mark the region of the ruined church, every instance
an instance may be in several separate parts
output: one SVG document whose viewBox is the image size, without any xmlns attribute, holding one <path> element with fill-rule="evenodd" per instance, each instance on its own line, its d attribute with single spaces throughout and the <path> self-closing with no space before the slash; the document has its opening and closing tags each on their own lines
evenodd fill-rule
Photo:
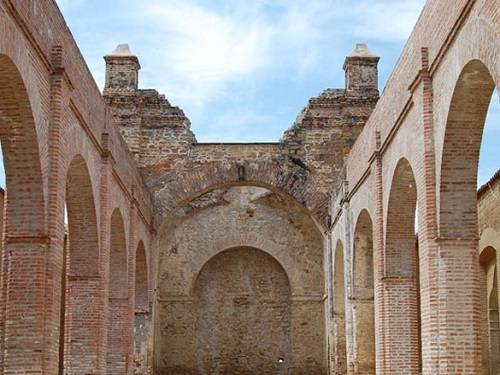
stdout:
<svg viewBox="0 0 500 375">
<path fill-rule="evenodd" d="M 54 0 L 0 0 L 0 135 L 7 185 L 0 198 L 0 374 L 233 375 L 419 375 L 500 375 L 500 277 L 500 171 L 477 190 L 478 162 L 485 119 L 494 90 L 500 91 L 500 0 L 428 0 L 382 93 L 378 88 L 378 56 L 364 44 L 353 46 L 344 59 L 345 87 L 327 89 L 309 100 L 277 143 L 198 143 L 186 113 L 156 90 L 139 88 L 141 61 L 125 43 L 104 56 L 106 70 L 105 87 L 101 94 Z"/>
</svg>

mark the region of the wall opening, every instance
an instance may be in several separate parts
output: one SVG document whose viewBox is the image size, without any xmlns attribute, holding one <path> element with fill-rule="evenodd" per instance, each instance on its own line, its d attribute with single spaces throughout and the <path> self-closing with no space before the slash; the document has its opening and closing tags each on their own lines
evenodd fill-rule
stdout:
<svg viewBox="0 0 500 375">
<path fill-rule="evenodd" d="M 69 166 L 66 179 L 66 202 L 67 232 L 64 243 L 63 270 L 61 300 L 60 365 L 59 374 L 76 372 L 89 373 L 97 370 L 99 344 L 97 339 L 98 335 L 98 328 L 95 322 L 99 320 L 99 299 L 101 295 L 101 286 L 99 278 L 99 251 L 97 222 L 94 199 L 90 176 L 85 160 L 77 154 Z"/>
<path fill-rule="evenodd" d="M 150 356 L 152 352 L 148 346 L 150 338 L 151 321 L 149 300 L 148 295 L 149 291 L 148 284 L 148 272 L 147 261 L 144 243 L 140 241 L 136 251 L 135 274 L 135 305 L 134 323 L 135 363 L 135 373 L 140 374 L 146 374 Z"/>
<path fill-rule="evenodd" d="M 0 311 L 0 370 L 9 365 L 19 369 L 18 364 L 38 358 L 39 343 L 38 336 L 41 328 L 36 307 L 43 296 L 42 273 L 34 272 L 44 260 L 46 245 L 9 241 L 9 238 L 17 238 L 41 237 L 45 236 L 45 207 L 40 156 L 37 132 L 28 91 L 24 84 L 23 79 L 15 64 L 8 56 L 0 54 L 0 137 L 5 175 L 6 192 L 4 212 L 7 219 L 3 224 L 5 240 L 1 263 L 2 271 L 2 287 L 5 304 Z M 5 325 L 6 321 L 23 322 L 35 322 L 31 324 Z M 29 290 L 30 294 L 18 293 L 23 289 Z M 3 353 L 10 351 L 9 358 L 4 358 Z M 31 278 L 27 279 L 26 274 L 31 274 Z"/>
<path fill-rule="evenodd" d="M 375 373 L 375 323 L 374 300 L 374 271 L 373 248 L 373 230 L 372 221 L 367 211 L 363 210 L 359 215 L 355 228 L 354 235 L 353 296 L 352 304 L 353 312 L 354 338 L 354 363 L 350 364 L 350 367 L 354 367 L 354 373 Z"/>
<path fill-rule="evenodd" d="M 385 255 L 384 288 L 385 298 L 392 302 L 386 311 L 385 321 L 388 337 L 386 341 L 386 349 L 387 357 L 384 362 L 388 371 L 397 372 L 397 369 L 405 368 L 414 373 L 420 373 L 422 368 L 420 314 L 418 243 L 416 235 L 417 190 L 413 171 L 407 159 L 403 158 L 398 161 L 394 172 L 388 202 L 385 244 Z"/>
<path fill-rule="evenodd" d="M 455 332 L 464 325 L 459 322 L 468 321 L 468 330 L 462 334 L 467 338 L 466 344 L 459 347 L 448 347 L 443 353 L 447 354 L 447 358 L 462 358 L 464 353 L 483 353 L 474 357 L 474 366 L 478 372 L 485 358 L 489 353 L 482 344 L 481 331 L 481 285 L 478 281 L 481 273 L 479 260 L 477 198 L 477 189 L 480 155 L 486 118 L 495 86 L 494 81 L 486 66 L 480 60 L 471 60 L 463 69 L 456 83 L 450 106 L 446 125 L 440 175 L 439 206 L 439 223 L 440 253 L 443 264 L 450 264 L 450 267 L 440 274 L 440 280 L 446 293 L 440 297 L 450 305 L 461 307 L 447 312 L 447 319 L 450 323 L 444 333 Z M 455 283 L 458 276 L 461 280 L 460 284 Z M 468 290 L 469 294 L 460 292 L 459 291 Z"/>
<path fill-rule="evenodd" d="M 493 247 L 489 246 L 482 251 L 480 255 L 481 273 L 481 312 L 482 352 L 482 368 L 484 374 L 498 374 L 500 370 L 500 320 L 498 300 L 498 279 L 497 252 Z"/>
<path fill-rule="evenodd" d="M 129 323 L 128 275 L 127 258 L 127 252 L 125 230 L 122 216 L 119 210 L 115 209 L 112 214 L 111 219 L 111 224 L 109 280 L 108 328 L 107 341 L 107 374 L 125 374 L 127 370 L 127 360 L 129 333 Z"/>
</svg>

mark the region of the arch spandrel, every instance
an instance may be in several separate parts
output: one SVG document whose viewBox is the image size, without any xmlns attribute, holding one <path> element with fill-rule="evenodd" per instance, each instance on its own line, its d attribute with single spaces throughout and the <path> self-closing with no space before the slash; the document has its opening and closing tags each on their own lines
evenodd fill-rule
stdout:
<svg viewBox="0 0 500 375">
<path fill-rule="evenodd" d="M 293 167 L 283 166 L 277 162 L 256 162 L 237 164 L 236 163 L 210 162 L 188 172 L 172 173 L 166 177 L 163 186 L 153 187 L 158 214 L 161 222 L 185 204 L 208 192 L 222 187 L 239 186 L 254 186 L 266 188 L 278 194 L 290 197 L 303 206 L 320 225 L 324 227 L 328 213 L 328 193 L 320 188 L 320 184 L 310 172 L 298 166 Z M 241 178 L 241 172 L 237 169 L 242 166 L 246 169 L 244 179 Z"/>
</svg>

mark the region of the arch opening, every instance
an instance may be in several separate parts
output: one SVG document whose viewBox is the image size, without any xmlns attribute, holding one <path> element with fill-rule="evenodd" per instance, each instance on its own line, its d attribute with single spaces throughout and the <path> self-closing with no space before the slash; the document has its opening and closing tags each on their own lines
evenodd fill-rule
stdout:
<svg viewBox="0 0 500 375">
<path fill-rule="evenodd" d="M 127 261 L 127 253 L 125 229 L 122 215 L 118 209 L 114 209 L 111 218 L 111 225 L 109 279 L 108 329 L 107 340 L 107 374 L 115 374 L 117 375 L 126 373 L 127 365 L 128 342 L 129 338 L 128 332 L 129 326 L 128 272 Z"/>
<path fill-rule="evenodd" d="M 498 277 L 497 252 L 493 247 L 489 246 L 482 251 L 480 255 L 482 293 L 481 294 L 481 311 L 482 315 L 481 320 L 482 342 L 482 368 L 484 374 L 497 374 L 500 370 L 500 317 L 498 299 L 499 292 L 498 289 Z"/>
<path fill-rule="evenodd" d="M 151 351 L 148 347 L 150 336 L 151 325 L 150 306 L 148 294 L 149 294 L 148 279 L 148 269 L 145 246 L 141 240 L 136 248 L 135 275 L 135 299 L 134 303 L 135 309 L 134 335 L 135 351 L 135 371 L 138 373 L 147 373 L 148 360 Z"/>
<path fill-rule="evenodd" d="M 354 333 L 354 357 L 352 365 L 354 368 L 355 373 L 375 373 L 375 321 L 374 298 L 374 269 L 373 246 L 373 227 L 371 218 L 366 210 L 362 210 L 358 217 L 354 232 L 353 290 L 353 298 L 352 302 Z"/>
<path fill-rule="evenodd" d="M 13 61 L 4 54 L 0 54 L 0 139 L 4 167 L 6 191 L 0 195 L 6 220 L 2 225 L 3 248 L 0 264 L 2 271 L 1 287 L 4 301 L 8 301 L 0 311 L 0 367 L 4 366 L 4 360 L 12 362 L 36 360 L 38 354 L 34 352 L 39 349 L 38 329 L 29 324 L 8 326 L 5 321 L 32 322 L 41 323 L 36 307 L 44 296 L 42 274 L 33 272 L 45 261 L 44 257 L 46 244 L 40 243 L 31 243 L 24 238 L 45 238 L 46 232 L 44 188 L 43 183 L 40 151 L 34 115 L 28 91 L 20 72 Z M 29 295 L 18 292 L 23 289 L 31 291 Z M 4 358 L 2 353 L 11 352 L 9 358 Z M 25 275 L 33 275 L 28 280 Z"/>
<path fill-rule="evenodd" d="M 448 311 L 446 319 L 450 322 L 445 334 L 462 330 L 462 325 L 457 322 L 469 321 L 468 331 L 463 334 L 467 336 L 467 345 L 457 348 L 444 348 L 441 353 L 450 354 L 446 357 L 456 361 L 455 351 L 463 358 L 463 353 L 482 353 L 473 357 L 475 372 L 486 371 L 486 363 L 490 353 L 481 336 L 481 327 L 485 324 L 480 312 L 484 293 L 485 284 L 480 282 L 482 270 L 479 260 L 479 244 L 477 187 L 480 157 L 482 153 L 483 135 L 485 124 L 495 87 L 495 83 L 487 67 L 479 60 L 471 60 L 463 67 L 455 86 L 450 105 L 446 125 L 441 161 L 439 196 L 439 220 L 440 256 L 444 264 L 449 264 L 449 268 L 440 274 L 443 293 L 442 299 L 461 308 Z M 458 276 L 461 281 L 459 285 L 455 282 Z M 468 295 L 462 292 L 468 290 Z"/>
<path fill-rule="evenodd" d="M 398 161 L 394 172 L 389 195 L 385 242 L 384 277 L 384 289 L 385 297 L 391 301 L 391 306 L 396 307 L 388 310 L 386 320 L 390 322 L 386 329 L 391 340 L 388 341 L 386 350 L 389 354 L 385 361 L 388 371 L 397 372 L 397 369 L 406 368 L 411 372 L 418 373 L 422 372 L 422 361 L 420 307 L 420 292 L 418 246 L 418 241 L 415 233 L 417 214 L 417 189 L 413 170 L 407 159 L 403 158 Z"/>
<path fill-rule="evenodd" d="M 98 301 L 101 296 L 99 274 L 99 247 L 96 212 L 91 180 L 85 160 L 78 154 L 71 162 L 67 171 L 66 184 L 66 202 L 67 232 L 64 243 L 63 267 L 60 326 L 60 355 L 59 374 L 77 372 L 89 373 L 97 370 L 99 344 L 94 337 L 98 337 L 98 328 L 94 322 L 99 321 L 100 314 Z"/>
<path fill-rule="evenodd" d="M 485 65 L 480 60 L 472 60 L 464 68 L 458 79 L 453 95 L 449 110 L 445 133 L 441 166 L 440 205 L 440 222 L 439 229 L 441 237 L 450 238 L 477 238 L 477 182 L 480 150 L 485 121 L 495 85 L 492 77 Z"/>
</svg>

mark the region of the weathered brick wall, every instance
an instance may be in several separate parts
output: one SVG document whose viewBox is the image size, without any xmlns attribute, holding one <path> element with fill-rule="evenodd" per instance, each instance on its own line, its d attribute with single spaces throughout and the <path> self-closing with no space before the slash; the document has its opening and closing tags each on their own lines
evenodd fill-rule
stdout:
<svg viewBox="0 0 500 375">
<path fill-rule="evenodd" d="M 413 372 L 418 371 L 415 353 L 422 354 L 422 373 L 479 373 L 482 353 L 480 305 L 481 293 L 476 207 L 476 178 L 484 119 L 493 90 L 499 87 L 500 61 L 499 57 L 500 23 L 497 0 L 455 1 L 428 1 L 378 103 L 346 159 L 344 184 L 340 186 L 332 203 L 334 223 L 332 241 L 341 240 L 346 244 L 346 281 L 352 277 L 353 247 L 353 222 L 363 208 L 368 210 L 374 224 L 375 286 L 376 370 L 381 373 L 391 373 L 396 362 L 410 364 Z M 415 179 L 417 203 L 419 258 L 419 293 L 418 306 L 412 305 L 408 294 L 414 293 L 414 278 L 392 277 L 394 227 L 400 235 L 408 225 L 397 217 L 412 217 L 412 205 L 400 204 L 396 217 L 390 201 L 391 187 L 402 178 L 395 173 L 398 163 L 407 159 Z M 352 324 L 347 313 L 347 333 L 348 349 L 354 350 Z M 421 327 L 422 351 L 418 346 L 420 340 L 410 340 L 417 330 L 413 327 Z M 394 334 L 407 341 L 410 345 L 396 345 Z M 405 241 L 398 240 L 398 252 L 402 250 Z M 410 307 L 397 310 L 397 303 Z M 420 322 L 414 310 L 420 311 Z M 405 282 L 407 287 L 398 289 Z"/>
<path fill-rule="evenodd" d="M 481 251 L 487 247 L 490 246 L 500 251 L 500 186 L 500 172 L 497 172 L 490 180 L 479 189 L 478 194 L 478 217 L 480 241 L 479 251 Z"/>
<path fill-rule="evenodd" d="M 488 182 L 479 189 L 478 194 L 478 213 L 479 233 L 480 237 L 479 244 L 479 258 L 481 265 L 481 283 L 483 287 L 483 291 L 481 297 L 481 309 L 482 357 L 482 368 L 484 374 L 494 374 L 500 372 L 500 318 L 498 301 L 500 300 L 500 279 L 499 275 L 500 265 L 500 170 Z"/>
<path fill-rule="evenodd" d="M 109 275 L 110 213 L 117 208 L 123 213 L 127 236 L 133 239 L 126 248 L 127 256 L 133 254 L 139 240 L 147 244 L 147 253 L 152 249 L 153 225 L 151 196 L 136 165 L 121 137 L 106 113 L 105 103 L 58 8 L 53 1 L 0 1 L 0 107 L 1 137 L 7 181 L 6 225 L 2 269 L 2 307 L 0 311 L 0 373 L 59 373 L 64 365 L 68 371 L 102 374 L 106 371 L 106 334 L 108 327 L 108 282 L 114 275 Z M 122 334 L 125 352 L 132 346 L 133 324 L 133 282 L 127 296 Z M 67 252 L 68 272 L 64 271 L 65 206 L 69 207 L 68 227 L 71 240 Z M 130 226 L 132 211 L 137 212 L 137 220 Z M 132 359 L 128 352 L 125 361 L 130 364 Z M 133 280 L 134 273 L 130 271 L 129 278 Z"/>
</svg>

